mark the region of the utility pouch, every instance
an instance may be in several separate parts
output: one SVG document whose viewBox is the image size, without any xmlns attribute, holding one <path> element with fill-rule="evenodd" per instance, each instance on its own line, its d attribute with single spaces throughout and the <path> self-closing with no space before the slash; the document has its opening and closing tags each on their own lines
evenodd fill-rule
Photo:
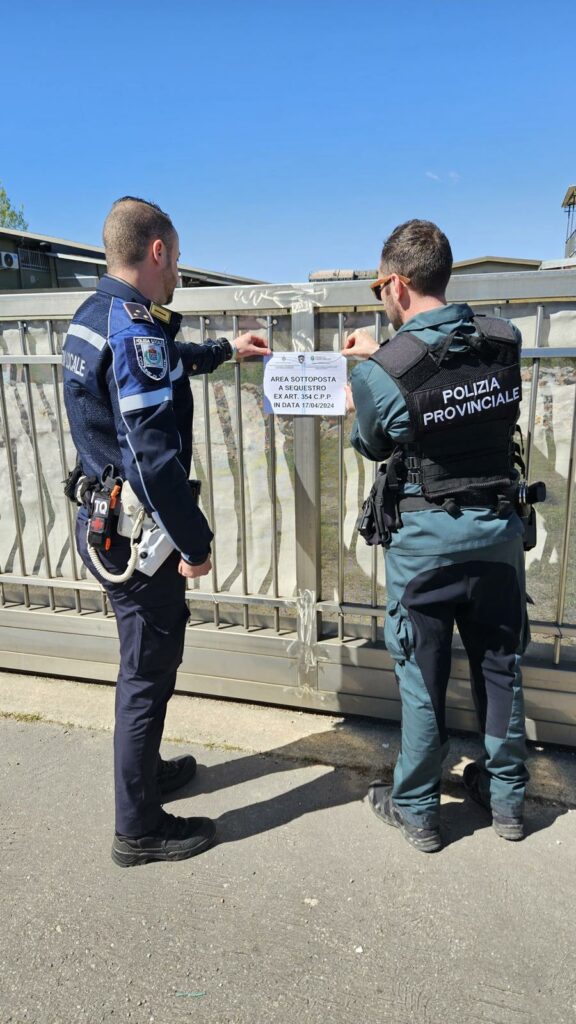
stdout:
<svg viewBox="0 0 576 1024">
<path fill-rule="evenodd" d="M 193 498 L 196 504 L 198 505 L 201 491 L 201 481 L 197 479 L 189 479 L 188 484 Z"/>
<path fill-rule="evenodd" d="M 529 551 L 536 547 L 537 541 L 537 525 L 536 514 L 534 506 L 530 505 L 523 507 L 525 511 L 519 514 L 523 525 L 524 534 L 523 539 L 523 546 L 525 551 Z"/>
<path fill-rule="evenodd" d="M 144 514 L 145 510 L 128 482 L 124 482 L 122 490 L 122 505 L 117 529 L 120 536 L 131 537 L 137 517 L 142 511 L 141 528 L 137 541 L 138 557 L 135 567 L 141 573 L 149 577 L 153 576 L 174 550 L 174 546 L 170 538 L 148 513 Z M 201 480 L 187 480 L 194 502 L 198 504 L 201 488 Z"/>
<path fill-rule="evenodd" d="M 64 494 L 71 502 L 76 503 L 76 492 L 77 486 L 84 474 L 80 463 L 77 463 L 73 469 L 69 473 L 64 483 Z"/>
<path fill-rule="evenodd" d="M 376 479 L 368 495 L 363 504 L 357 523 L 357 530 L 369 546 L 377 545 L 388 546 L 392 533 L 397 531 L 399 525 L 396 492 L 390 488 L 388 477 L 388 466 L 384 464 L 379 467 Z"/>
</svg>

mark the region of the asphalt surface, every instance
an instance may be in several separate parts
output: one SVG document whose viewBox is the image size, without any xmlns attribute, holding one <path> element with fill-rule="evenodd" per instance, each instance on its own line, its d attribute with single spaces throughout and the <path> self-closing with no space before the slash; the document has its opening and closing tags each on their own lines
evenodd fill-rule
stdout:
<svg viewBox="0 0 576 1024">
<path fill-rule="evenodd" d="M 434 855 L 417 854 L 396 831 L 378 821 L 363 801 L 368 779 L 363 772 L 271 756 L 192 745 L 200 765 L 197 778 L 166 807 L 174 813 L 216 817 L 220 843 L 194 860 L 120 870 L 110 859 L 112 800 L 111 736 L 107 731 L 8 718 L 0 719 L 1 758 L 0 1024 L 95 1024 L 118 1021 L 133 1024 L 278 1024 L 302 1021 L 335 1024 L 574 1024 L 576 1020 L 576 967 L 574 909 L 576 892 L 576 812 L 559 805 L 528 802 L 528 838 L 516 845 L 497 838 L 483 811 L 462 796 L 443 802 L 445 849 Z M 187 747 L 172 742 L 162 749 L 165 756 L 181 754 Z"/>
</svg>

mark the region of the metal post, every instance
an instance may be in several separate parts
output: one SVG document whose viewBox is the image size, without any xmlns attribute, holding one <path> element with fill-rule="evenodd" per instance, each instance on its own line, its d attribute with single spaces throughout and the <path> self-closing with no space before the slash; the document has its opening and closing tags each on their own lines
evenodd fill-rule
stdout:
<svg viewBox="0 0 576 1024">
<path fill-rule="evenodd" d="M 271 540 L 272 576 L 272 590 L 274 598 L 279 596 L 278 565 L 277 483 L 276 478 L 276 439 L 274 414 L 270 413 L 267 419 L 269 454 L 269 471 L 271 506 Z M 273 317 L 267 316 L 267 335 L 268 347 L 273 351 Z M 280 612 L 277 605 L 274 609 L 274 627 L 277 633 L 280 629 Z"/>
<path fill-rule="evenodd" d="M 68 475 L 68 469 L 66 458 L 65 443 L 62 410 L 60 398 L 57 366 L 53 364 L 51 368 L 55 407 L 60 460 L 61 467 L 64 481 Z M 64 498 L 68 532 L 73 579 L 78 580 L 78 572 L 76 558 L 75 535 L 71 504 L 68 499 Z M 52 354 L 56 355 L 54 335 L 51 321 L 47 319 L 46 324 L 50 350 Z M 80 591 L 74 589 L 75 609 L 79 614 L 82 610 Z"/>
<path fill-rule="evenodd" d="M 206 468 L 208 484 L 208 509 L 210 522 L 213 526 L 215 521 L 214 490 L 214 484 L 212 459 L 209 394 L 208 376 L 204 374 L 203 381 L 204 418 L 206 457 Z M 212 569 L 212 589 L 215 595 L 218 591 L 217 554 L 217 546 L 216 537 L 213 538 L 211 555 Z M 201 344 L 205 344 L 205 337 L 206 317 L 200 316 L 200 338 Z M 220 615 L 219 604 L 215 600 L 214 607 L 214 624 L 217 629 L 220 625 Z"/>
<path fill-rule="evenodd" d="M 321 617 L 315 608 L 321 591 L 320 536 L 320 445 L 319 418 L 314 416 L 297 416 L 293 418 L 294 428 L 295 514 L 296 540 L 296 579 L 298 592 L 311 591 L 315 607 L 309 644 L 314 645 L 317 641 Z M 312 352 L 315 347 L 315 316 L 312 301 L 299 299 L 292 311 L 292 338 L 295 349 Z M 300 662 L 299 679 L 301 685 L 317 688 L 317 670 Z"/>
<path fill-rule="evenodd" d="M 245 478 L 242 412 L 241 374 L 239 361 L 234 362 L 236 408 L 236 420 L 240 506 L 240 545 L 243 594 L 248 595 L 247 549 L 246 536 Z M 249 630 L 249 611 L 246 604 L 243 608 L 243 621 L 245 630 Z M 233 337 L 238 336 L 238 315 L 233 315 Z"/>
<path fill-rule="evenodd" d="M 3 372 L 0 375 L 0 402 L 4 424 L 5 444 L 10 484 L 16 531 L 16 540 L 19 556 L 21 575 L 27 576 L 22 529 L 18 512 L 18 490 L 13 457 L 11 434 L 10 433 Z M 23 586 L 25 608 L 30 608 L 30 601 L 29 586 Z"/>
<path fill-rule="evenodd" d="M 372 608 L 377 607 L 377 585 L 378 561 L 380 556 L 379 547 L 375 544 L 371 549 L 371 595 L 370 599 Z M 379 345 L 381 341 L 382 323 L 382 314 L 379 312 L 375 312 L 375 338 Z M 371 616 L 371 639 L 372 643 L 377 643 L 377 616 Z M 375 483 L 378 468 L 378 464 L 374 463 L 372 469 L 372 483 Z"/>
<path fill-rule="evenodd" d="M 574 501 L 574 473 L 576 458 L 576 388 L 575 388 L 569 462 L 567 474 L 567 489 L 565 509 L 563 545 L 556 618 L 559 631 L 561 631 L 564 616 L 569 556 L 569 551 L 571 528 L 571 523 Z M 554 663 L 559 664 L 561 652 L 561 636 L 559 635 L 555 638 L 554 647 Z"/>
<path fill-rule="evenodd" d="M 337 579 L 337 597 L 340 608 L 344 601 L 344 509 L 345 501 L 344 478 L 344 421 L 341 416 L 338 421 L 338 556 Z M 338 312 L 338 344 L 341 352 L 344 342 L 344 325 L 345 317 L 343 313 Z M 338 640 L 344 640 L 344 614 L 339 610 L 338 617 Z"/>
<path fill-rule="evenodd" d="M 540 363 L 540 358 L 533 359 L 532 370 L 532 376 L 528 418 L 528 422 L 525 451 L 526 479 L 530 480 L 530 474 L 534 434 L 539 377 Z M 538 305 L 537 310 L 535 334 L 535 348 L 540 347 L 544 310 L 543 305 Z"/>
<path fill-rule="evenodd" d="M 46 522 L 46 512 L 43 488 L 43 474 L 38 451 L 38 441 L 29 365 L 23 364 L 23 373 L 27 397 L 32 448 L 34 463 L 43 547 L 48 578 L 52 578 L 52 573 Z M 26 335 L 26 323 L 18 320 L 18 327 L 22 354 L 27 356 Z M 49 603 L 51 610 L 55 610 L 55 600 L 53 590 L 49 587 Z"/>
</svg>

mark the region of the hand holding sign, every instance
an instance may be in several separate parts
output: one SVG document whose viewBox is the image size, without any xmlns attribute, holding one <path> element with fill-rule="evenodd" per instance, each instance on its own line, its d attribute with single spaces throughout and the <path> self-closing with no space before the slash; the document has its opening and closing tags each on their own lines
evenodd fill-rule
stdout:
<svg viewBox="0 0 576 1024">
<path fill-rule="evenodd" d="M 236 358 L 241 359 L 251 356 L 265 356 L 271 353 L 266 340 L 259 335 L 252 332 L 247 332 L 240 335 L 233 340 L 232 345 L 236 350 Z"/>
<path fill-rule="evenodd" d="M 379 347 L 373 336 L 366 329 L 358 329 L 347 338 L 342 349 L 342 355 L 346 357 L 352 357 L 362 359 L 369 358 Z"/>
</svg>

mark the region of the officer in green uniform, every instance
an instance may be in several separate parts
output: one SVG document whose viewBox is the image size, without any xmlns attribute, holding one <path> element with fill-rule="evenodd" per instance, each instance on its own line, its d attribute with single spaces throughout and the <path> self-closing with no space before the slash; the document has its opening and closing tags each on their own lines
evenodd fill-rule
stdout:
<svg viewBox="0 0 576 1024">
<path fill-rule="evenodd" d="M 471 796 L 491 813 L 496 834 L 513 841 L 523 838 L 523 808 L 527 778 L 523 702 L 519 661 L 527 640 L 522 522 L 515 511 L 514 431 L 521 397 L 519 332 L 506 320 L 476 316 L 467 304 L 446 304 L 445 293 L 452 269 L 452 254 L 447 237 L 429 221 L 412 220 L 398 226 L 383 245 L 378 280 L 371 286 L 397 333 L 380 348 L 369 333 L 359 329 L 347 339 L 342 354 L 363 360 L 352 370 L 346 405 L 357 412 L 350 443 L 368 460 L 388 460 L 385 487 L 389 532 L 385 545 L 387 600 L 385 642 L 394 660 L 402 707 L 402 742 L 391 788 L 376 780 L 369 788 L 368 801 L 384 822 L 399 828 L 412 846 L 426 853 L 440 850 L 440 770 L 449 746 L 445 720 L 446 691 L 450 672 L 453 629 L 456 623 L 470 662 L 472 690 L 484 747 L 483 757 L 465 769 L 464 782 Z"/>
</svg>

